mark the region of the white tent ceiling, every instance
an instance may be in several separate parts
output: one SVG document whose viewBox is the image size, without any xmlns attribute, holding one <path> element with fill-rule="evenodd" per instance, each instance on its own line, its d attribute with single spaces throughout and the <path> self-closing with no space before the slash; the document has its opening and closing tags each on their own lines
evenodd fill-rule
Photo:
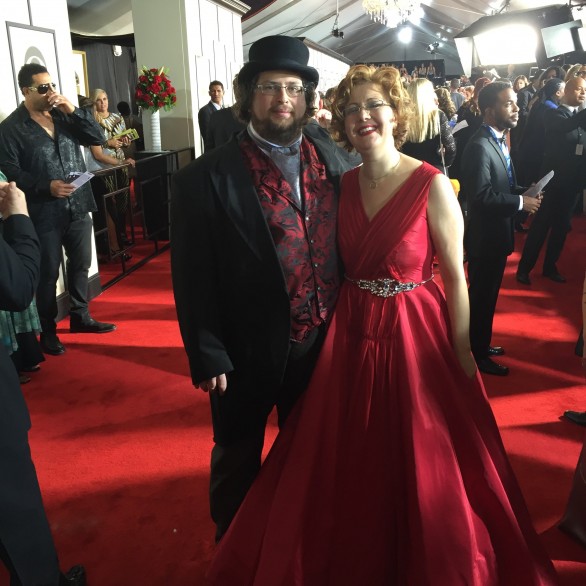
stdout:
<svg viewBox="0 0 586 586">
<path fill-rule="evenodd" d="M 427 50 L 429 44 L 436 41 L 442 43 L 434 57 L 446 59 L 447 70 L 459 67 L 459 63 L 453 37 L 480 18 L 503 8 L 508 12 L 564 4 L 559 0 L 422 0 L 423 17 L 418 25 L 414 27 L 413 40 L 408 47 L 397 40 L 397 29 L 389 29 L 383 25 L 374 22 L 363 12 L 361 0 L 275 0 L 256 13 L 245 15 L 242 23 L 245 59 L 249 45 L 257 39 L 270 34 L 284 34 L 307 38 L 319 45 L 342 55 L 354 62 L 363 61 L 390 61 L 431 58 Z M 70 23 L 72 32 L 90 35 L 113 35 L 133 33 L 130 0 L 68 0 Z M 344 33 L 343 38 L 332 35 L 334 25 Z M 265 3 L 260 0 L 255 0 L 249 3 L 258 6 Z M 585 4 L 577 0 L 572 0 L 572 5 Z"/>
</svg>

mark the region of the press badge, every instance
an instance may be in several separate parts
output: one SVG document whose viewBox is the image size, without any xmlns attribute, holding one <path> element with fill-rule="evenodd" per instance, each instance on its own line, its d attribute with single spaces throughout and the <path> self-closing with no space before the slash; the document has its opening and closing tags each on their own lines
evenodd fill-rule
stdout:
<svg viewBox="0 0 586 586">
<path fill-rule="evenodd" d="M 575 154 L 578 156 L 582 156 L 583 154 L 583 144 L 577 144 L 576 147 Z"/>
</svg>

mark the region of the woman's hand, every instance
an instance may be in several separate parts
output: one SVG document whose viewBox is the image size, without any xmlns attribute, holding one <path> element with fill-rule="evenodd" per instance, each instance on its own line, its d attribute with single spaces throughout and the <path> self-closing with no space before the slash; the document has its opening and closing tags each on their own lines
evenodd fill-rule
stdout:
<svg viewBox="0 0 586 586">
<path fill-rule="evenodd" d="M 0 182 L 0 213 L 5 219 L 14 214 L 22 214 L 28 216 L 28 212 L 25 195 L 21 190 L 17 188 L 15 182 Z"/>
<path fill-rule="evenodd" d="M 124 144 L 121 140 L 115 138 L 111 138 L 106 141 L 107 146 L 110 148 L 117 149 L 121 148 Z"/>
<path fill-rule="evenodd" d="M 131 166 L 131 167 L 135 167 L 135 160 L 131 158 L 127 158 L 124 160 L 124 164 L 125 163 Z"/>
</svg>

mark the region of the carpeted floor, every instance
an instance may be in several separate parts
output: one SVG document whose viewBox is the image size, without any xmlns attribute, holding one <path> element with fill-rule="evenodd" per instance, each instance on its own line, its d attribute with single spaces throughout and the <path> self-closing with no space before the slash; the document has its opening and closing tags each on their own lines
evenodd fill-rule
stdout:
<svg viewBox="0 0 586 586">
<path fill-rule="evenodd" d="M 209 453 L 212 443 L 207 397 L 191 385 L 176 322 L 170 283 L 169 254 L 165 253 L 108 290 L 92 303 L 93 316 L 119 325 L 116 332 L 104 335 L 70 335 L 67 320 L 59 325 L 59 334 L 68 351 L 61 357 L 48 357 L 42 368 L 23 389 L 32 413 L 31 445 L 63 568 L 78 563 L 86 564 L 90 586 L 200 586 L 213 548 L 213 526 L 209 518 L 207 495 Z M 586 236 L 586 218 L 577 218 L 559 269 L 570 279 L 563 286 L 541 278 L 536 270 L 532 288 L 519 285 L 513 280 L 518 253 L 511 257 L 500 296 L 493 343 L 505 346 L 508 354 L 501 361 L 512 369 L 509 378 L 484 377 L 506 446 L 537 527 L 559 571 L 562 586 L 580 586 L 586 583 L 586 551 L 554 527 L 564 509 L 585 430 L 558 418 L 565 409 L 586 409 L 586 391 L 580 362 L 572 353 L 579 322 Z M 0 567 L 0 586 L 9 582 Z M 519 234 L 518 249 L 525 236 Z"/>
</svg>

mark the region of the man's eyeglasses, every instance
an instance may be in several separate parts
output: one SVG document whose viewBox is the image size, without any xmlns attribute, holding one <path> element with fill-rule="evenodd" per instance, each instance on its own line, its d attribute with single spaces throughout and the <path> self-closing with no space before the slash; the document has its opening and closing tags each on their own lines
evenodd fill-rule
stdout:
<svg viewBox="0 0 586 586">
<path fill-rule="evenodd" d="M 46 94 L 51 90 L 55 93 L 57 87 L 55 83 L 48 83 L 46 84 L 41 84 L 35 87 L 36 86 L 29 86 L 28 89 L 35 91 L 39 94 L 41 95 L 45 95 Z"/>
<path fill-rule="evenodd" d="M 267 83 L 263 84 L 258 84 L 254 88 L 262 93 L 260 94 L 274 96 L 279 94 L 284 88 L 288 96 L 292 98 L 300 96 L 305 90 L 309 89 L 309 86 L 298 85 L 294 84 L 282 85 L 274 83 Z"/>
<path fill-rule="evenodd" d="M 356 115 L 362 110 L 368 111 L 370 115 L 374 109 L 376 110 L 384 106 L 391 106 L 391 104 L 387 103 L 382 100 L 368 100 L 364 105 L 352 104 L 348 106 L 343 109 L 343 113 L 344 117 L 348 117 Z"/>
</svg>

